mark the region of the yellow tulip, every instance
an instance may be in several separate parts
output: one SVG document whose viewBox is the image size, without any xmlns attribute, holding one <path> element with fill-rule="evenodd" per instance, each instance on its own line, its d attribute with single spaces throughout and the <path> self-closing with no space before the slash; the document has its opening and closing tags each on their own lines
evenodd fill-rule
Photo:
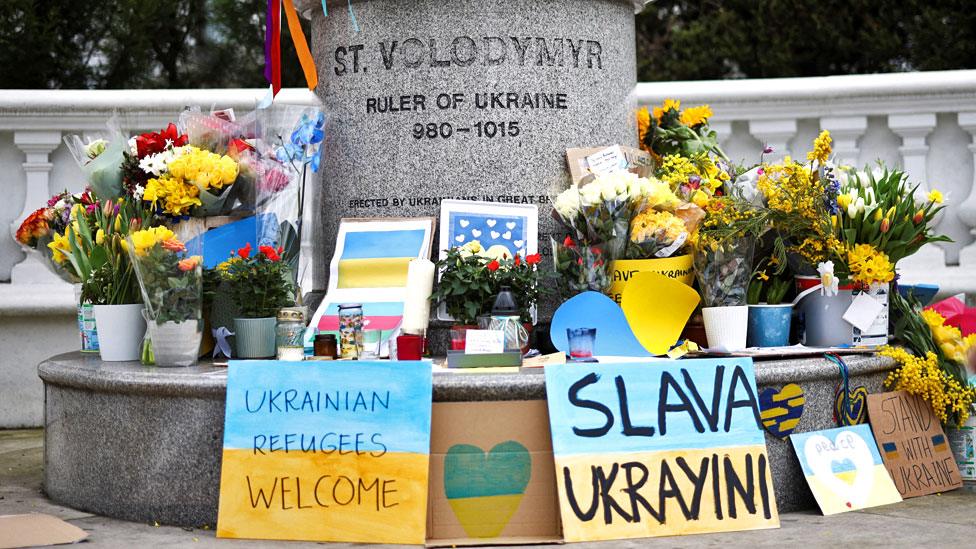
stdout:
<svg viewBox="0 0 976 549">
<path fill-rule="evenodd" d="M 98 229 L 96 233 L 96 236 L 95 241 L 97 245 L 101 245 L 104 244 L 105 237 L 105 233 L 103 229 Z"/>
</svg>

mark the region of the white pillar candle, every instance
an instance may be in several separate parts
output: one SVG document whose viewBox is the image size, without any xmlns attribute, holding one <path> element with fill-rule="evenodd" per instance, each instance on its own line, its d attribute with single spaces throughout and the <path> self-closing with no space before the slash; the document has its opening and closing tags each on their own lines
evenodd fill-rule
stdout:
<svg viewBox="0 0 976 549">
<path fill-rule="evenodd" d="M 432 292 L 435 270 L 434 263 L 425 258 L 418 258 L 409 262 L 406 289 L 406 295 L 403 312 L 402 331 L 415 334 L 422 334 L 427 330 L 430 310 L 430 297 Z"/>
</svg>

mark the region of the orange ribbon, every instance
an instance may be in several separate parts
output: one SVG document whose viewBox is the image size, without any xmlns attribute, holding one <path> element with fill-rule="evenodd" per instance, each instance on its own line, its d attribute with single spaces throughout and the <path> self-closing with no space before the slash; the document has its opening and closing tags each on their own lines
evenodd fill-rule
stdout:
<svg viewBox="0 0 976 549">
<path fill-rule="evenodd" d="M 305 36 L 300 23 L 298 14 L 293 4 L 292 0 L 282 0 L 289 29 L 309 90 L 314 90 L 318 82 L 317 70 Z"/>
</svg>

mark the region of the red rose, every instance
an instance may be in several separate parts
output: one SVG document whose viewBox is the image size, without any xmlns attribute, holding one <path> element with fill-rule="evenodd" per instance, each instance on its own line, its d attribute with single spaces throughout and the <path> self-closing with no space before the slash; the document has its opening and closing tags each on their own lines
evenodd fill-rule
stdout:
<svg viewBox="0 0 976 549">
<path fill-rule="evenodd" d="M 252 248 L 250 243 L 247 243 L 244 247 L 237 249 L 237 256 L 243 259 L 248 259 L 250 255 Z"/>
<path fill-rule="evenodd" d="M 270 246 L 263 245 L 259 247 L 259 251 L 264 255 L 271 261 L 279 261 L 280 257 L 274 248 Z"/>
<path fill-rule="evenodd" d="M 590 248 L 591 253 L 594 255 L 601 255 L 601 250 L 597 247 L 594 246 Z"/>
<path fill-rule="evenodd" d="M 568 234 L 564 240 L 563 245 L 563 246 L 569 248 L 573 248 L 575 247 L 575 243 L 569 235 Z"/>
<path fill-rule="evenodd" d="M 517 253 L 514 258 L 514 264 L 515 266 L 519 266 L 521 263 L 520 257 Z"/>
<path fill-rule="evenodd" d="M 537 264 L 541 262 L 541 255 L 538 253 L 526 256 L 525 261 L 528 265 L 533 265 Z"/>
<path fill-rule="evenodd" d="M 500 266 L 499 262 L 497 260 L 493 260 L 489 263 L 488 263 L 486 267 L 489 271 L 494 272 L 498 270 Z"/>
</svg>

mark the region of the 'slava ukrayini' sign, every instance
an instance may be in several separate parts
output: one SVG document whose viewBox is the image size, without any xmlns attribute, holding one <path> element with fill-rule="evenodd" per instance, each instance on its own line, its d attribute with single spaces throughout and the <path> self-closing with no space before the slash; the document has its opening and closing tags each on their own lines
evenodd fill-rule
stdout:
<svg viewBox="0 0 976 549">
<path fill-rule="evenodd" d="M 672 535 L 778 527 L 779 523 L 759 410 L 752 361 L 748 357 L 670 362 L 611 364 L 569 364 L 546 366 L 547 394 L 564 536 L 567 542 Z"/>
</svg>

